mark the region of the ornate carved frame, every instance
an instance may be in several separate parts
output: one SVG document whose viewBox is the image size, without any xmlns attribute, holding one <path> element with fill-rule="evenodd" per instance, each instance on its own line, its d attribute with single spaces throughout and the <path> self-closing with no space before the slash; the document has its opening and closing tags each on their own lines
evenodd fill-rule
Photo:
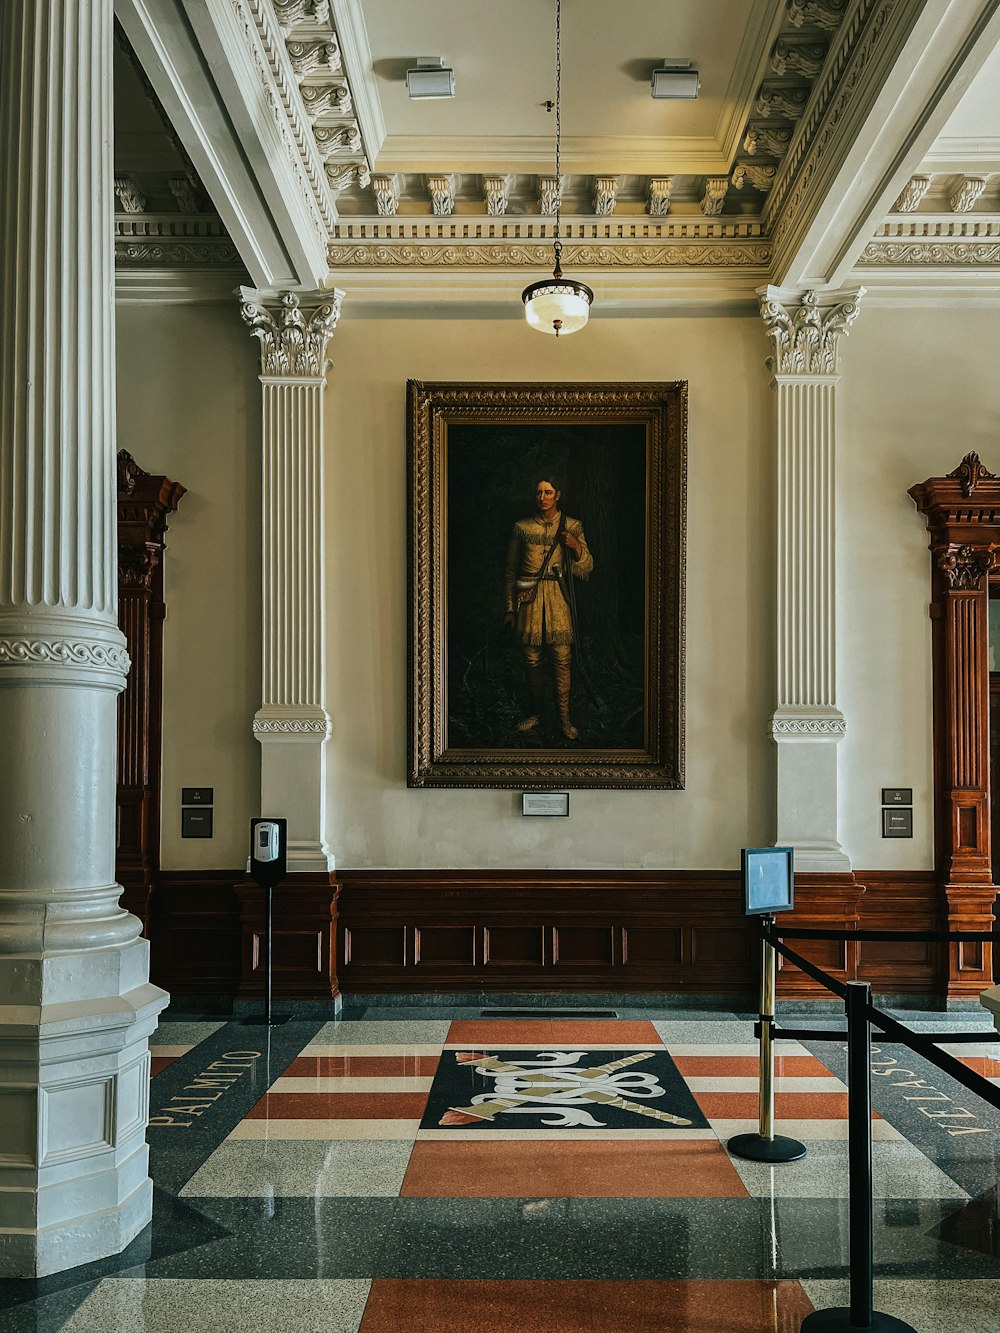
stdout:
<svg viewBox="0 0 1000 1333">
<path fill-rule="evenodd" d="M 683 786 L 685 504 L 687 383 L 607 384 L 465 384 L 408 382 L 409 507 L 409 650 L 408 785 L 413 787 L 578 788 L 679 788 Z M 549 425 L 642 423 L 646 428 L 645 653 L 645 742 L 640 748 L 460 749 L 449 745 L 447 683 L 447 471 L 450 424 L 529 424 L 542 430 Z"/>
<path fill-rule="evenodd" d="M 927 519 L 933 563 L 931 604 L 934 686 L 935 837 L 937 870 L 947 906 L 949 930 L 991 930 L 997 892 L 991 869 L 988 620 L 989 573 L 996 565 L 1000 542 L 1000 479 L 986 470 L 975 453 L 969 453 L 952 473 L 911 487 L 908 493 Z M 992 945 L 958 942 L 949 946 L 949 998 L 974 997 L 993 983 Z"/>
<path fill-rule="evenodd" d="M 162 630 L 164 614 L 162 563 L 168 514 L 174 511 L 187 488 L 165 477 L 145 473 L 126 450 L 118 452 L 117 480 L 119 595 L 119 621 L 132 663 L 125 689 L 119 697 L 116 878 L 124 888 L 123 904 L 147 925 L 159 867 L 161 734 L 162 726 Z"/>
</svg>

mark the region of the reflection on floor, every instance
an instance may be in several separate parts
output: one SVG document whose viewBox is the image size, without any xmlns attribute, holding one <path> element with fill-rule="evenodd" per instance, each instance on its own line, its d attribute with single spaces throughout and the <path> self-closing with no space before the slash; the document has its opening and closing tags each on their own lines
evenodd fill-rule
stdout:
<svg viewBox="0 0 1000 1333">
<path fill-rule="evenodd" d="M 340 1021 L 299 1020 L 271 1029 L 170 1014 L 154 1040 L 150 1140 L 155 1222 L 123 1255 L 36 1282 L 0 1282 L 0 1331 L 44 1333 L 171 1333 L 191 1328 L 278 1333 L 795 1333 L 810 1309 L 847 1304 L 848 1225 L 845 1060 L 841 1043 L 783 1042 L 777 1068 L 778 1128 L 808 1144 L 802 1161 L 773 1168 L 729 1157 L 724 1144 L 733 1134 L 756 1128 L 756 1052 L 750 1016 L 668 1008 L 618 1009 L 619 1019 L 482 1018 L 480 1009 L 393 1008 L 357 1002 Z M 873 1053 L 874 1086 L 876 1306 L 927 1333 L 994 1333 L 1000 1327 L 999 1114 L 920 1059 L 886 1044 Z M 910 1014 L 904 1019 L 924 1030 L 983 1029 L 983 1043 L 952 1048 L 970 1067 L 1000 1083 L 1000 1048 L 984 1015 Z M 586 998 L 552 997 L 552 1007 L 584 1007 Z M 812 1015 L 786 1024 L 818 1026 Z"/>
</svg>

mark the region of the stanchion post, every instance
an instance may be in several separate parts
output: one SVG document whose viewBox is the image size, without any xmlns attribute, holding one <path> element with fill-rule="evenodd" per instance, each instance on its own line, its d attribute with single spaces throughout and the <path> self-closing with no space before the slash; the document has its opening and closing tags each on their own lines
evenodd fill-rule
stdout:
<svg viewBox="0 0 1000 1333">
<path fill-rule="evenodd" d="M 912 1326 L 892 1316 L 874 1310 L 873 1282 L 874 1262 L 873 1239 L 873 1197 L 871 1103 L 870 984 L 863 982 L 848 982 L 846 1000 L 848 1031 L 849 1226 L 850 1282 L 850 1306 L 821 1310 L 807 1316 L 801 1326 L 801 1333 L 849 1333 L 853 1330 L 872 1330 L 876 1333 L 916 1333 Z"/>
<path fill-rule="evenodd" d="M 787 1136 L 775 1135 L 774 1031 L 776 1004 L 777 954 L 766 933 L 776 923 L 773 915 L 762 919 L 759 1030 L 759 1133 L 738 1134 L 728 1141 L 727 1148 L 733 1155 L 750 1160 L 772 1163 L 783 1163 L 802 1159 L 807 1149 L 800 1141 Z"/>
<path fill-rule="evenodd" d="M 264 1022 L 270 1027 L 272 1019 L 272 927 L 273 889 L 271 885 L 267 885 L 265 891 L 266 895 L 265 916 L 265 952 L 266 960 Z"/>
</svg>

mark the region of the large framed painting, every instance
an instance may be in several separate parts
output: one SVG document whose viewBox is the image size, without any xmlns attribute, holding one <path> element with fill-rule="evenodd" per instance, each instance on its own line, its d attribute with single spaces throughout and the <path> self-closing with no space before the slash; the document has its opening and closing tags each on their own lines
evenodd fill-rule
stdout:
<svg viewBox="0 0 1000 1333">
<path fill-rule="evenodd" d="M 411 787 L 588 788 L 679 788 L 683 786 L 686 383 L 586 384 L 474 384 L 409 382 L 407 399 L 409 474 L 409 654 L 408 783 Z"/>
</svg>

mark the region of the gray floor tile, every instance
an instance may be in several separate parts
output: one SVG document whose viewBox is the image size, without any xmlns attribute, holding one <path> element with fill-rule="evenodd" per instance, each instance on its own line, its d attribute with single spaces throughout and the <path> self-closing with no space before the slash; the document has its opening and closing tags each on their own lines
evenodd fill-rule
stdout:
<svg viewBox="0 0 1000 1333">
<path fill-rule="evenodd" d="M 817 1140 L 808 1142 L 806 1158 L 772 1167 L 733 1156 L 731 1160 L 749 1193 L 757 1198 L 847 1198 L 849 1193 L 848 1148 L 847 1141 Z M 969 1195 L 910 1143 L 880 1142 L 873 1146 L 873 1194 L 876 1199 L 967 1199 Z M 793 1123 L 782 1128 L 794 1136 L 795 1128 Z"/>
<path fill-rule="evenodd" d="M 748 1021 L 710 1021 L 672 1016 L 668 1018 L 658 1017 L 652 1021 L 656 1030 L 665 1044 L 712 1045 L 746 1044 L 750 1048 L 756 1049 L 757 1041 L 753 1034 L 753 1023 Z"/>
<path fill-rule="evenodd" d="M 141 1280 L 105 1279 L 64 1326 L 65 1333 L 175 1333 L 184 1329 L 216 1329 L 231 1333 L 357 1333 L 370 1287 L 369 1280 L 214 1280 L 184 1281 L 164 1279 Z"/>
<path fill-rule="evenodd" d="M 383 1044 L 412 1045 L 440 1043 L 445 1040 L 450 1025 L 451 1019 L 433 1019 L 406 1021 L 352 1020 L 331 1022 L 324 1025 L 311 1041 L 323 1044 L 363 1045 Z"/>
<path fill-rule="evenodd" d="M 404 1141 L 287 1140 L 262 1142 L 244 1141 L 224 1143 L 214 1152 L 181 1191 L 181 1197 L 281 1198 L 302 1197 L 397 1197 L 401 1188 L 412 1146 Z"/>
<path fill-rule="evenodd" d="M 904 1279 L 875 1281 L 874 1304 L 876 1310 L 907 1322 L 919 1333 L 995 1333 L 1000 1326 L 1000 1285 L 996 1281 L 958 1280 L 925 1281 Z M 846 1281 L 802 1279 L 802 1285 L 817 1310 L 848 1306 L 849 1288 Z"/>
<path fill-rule="evenodd" d="M 160 1022 L 150 1040 L 152 1045 L 196 1045 L 223 1027 L 226 1022 L 221 1021 L 189 1022 Z"/>
</svg>

